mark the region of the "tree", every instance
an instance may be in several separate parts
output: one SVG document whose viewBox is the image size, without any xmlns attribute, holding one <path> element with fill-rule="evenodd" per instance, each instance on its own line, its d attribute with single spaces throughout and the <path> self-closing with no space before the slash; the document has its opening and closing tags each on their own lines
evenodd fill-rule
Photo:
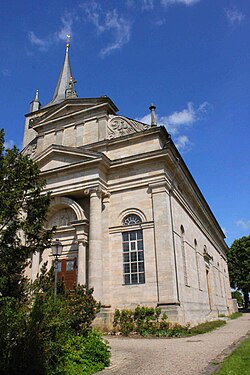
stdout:
<svg viewBox="0 0 250 375">
<path fill-rule="evenodd" d="M 50 203 L 50 195 L 44 193 L 45 182 L 40 179 L 38 165 L 28 157 L 18 151 L 17 147 L 5 150 L 4 145 L 4 132 L 0 129 L 0 362 L 2 375 L 73 375 L 81 373 L 92 374 L 102 369 L 109 364 L 110 354 L 107 346 L 100 336 L 91 329 L 91 325 L 100 307 L 93 297 L 93 290 L 79 284 L 74 291 L 68 292 L 64 290 L 63 284 L 59 282 L 58 295 L 54 300 L 54 279 L 53 268 L 47 272 L 45 263 L 37 278 L 28 289 L 24 271 L 29 263 L 31 255 L 50 247 L 54 230 L 45 230 L 43 226 Z"/>
<path fill-rule="evenodd" d="M 25 294 L 25 289 L 26 279 L 24 276 L 24 272 L 33 253 L 38 252 L 42 252 L 45 248 L 49 247 L 53 231 L 44 230 L 43 225 L 48 209 L 50 202 L 50 194 L 41 194 L 46 182 L 39 178 L 39 169 L 36 163 L 31 159 L 23 154 L 14 146 L 14 148 L 5 150 L 4 143 L 4 131 L 0 129 L 0 295 L 3 297 L 13 297 L 20 300 Z"/>
<path fill-rule="evenodd" d="M 230 279 L 232 287 L 243 292 L 245 309 L 249 304 L 250 280 L 250 236 L 246 237 L 246 236 L 241 238 L 234 241 L 229 251 L 228 256 L 228 262 Z"/>
</svg>

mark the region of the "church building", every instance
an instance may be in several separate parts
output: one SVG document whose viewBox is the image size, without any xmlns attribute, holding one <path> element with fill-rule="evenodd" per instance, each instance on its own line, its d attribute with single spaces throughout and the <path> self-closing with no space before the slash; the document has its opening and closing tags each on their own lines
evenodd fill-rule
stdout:
<svg viewBox="0 0 250 375">
<path fill-rule="evenodd" d="M 151 126 L 119 114 L 116 106 L 109 97 L 79 98 L 75 91 L 75 81 L 72 74 L 69 57 L 69 43 L 67 43 L 64 62 L 52 100 L 42 107 L 37 92 L 26 118 L 23 145 L 23 151 L 39 164 L 42 178 L 47 180 L 46 190 L 51 192 L 53 197 L 47 221 L 47 227 L 57 226 L 55 237 L 62 243 L 62 253 L 59 258 L 58 277 L 63 279 L 67 289 L 73 289 L 77 282 L 94 288 L 94 296 L 102 305 L 99 321 L 108 326 L 112 320 L 112 314 L 116 308 L 133 308 L 139 305 L 159 307 L 168 314 L 169 320 L 193 324 L 217 318 L 219 314 L 229 315 L 233 310 L 227 265 L 227 246 L 221 229 L 191 174 L 165 128 L 156 124 L 155 106 L 150 104 Z M 29 276 L 32 282 L 46 260 L 50 268 L 54 260 L 51 249 L 47 249 L 43 254 L 37 253 L 33 255 Z"/>
</svg>

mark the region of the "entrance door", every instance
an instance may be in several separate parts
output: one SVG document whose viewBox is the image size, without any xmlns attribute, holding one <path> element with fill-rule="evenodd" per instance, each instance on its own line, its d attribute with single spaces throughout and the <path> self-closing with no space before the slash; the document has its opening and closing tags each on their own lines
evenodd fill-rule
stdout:
<svg viewBox="0 0 250 375">
<path fill-rule="evenodd" d="M 77 283 L 77 259 L 75 258 L 68 258 L 66 259 L 60 259 L 58 262 L 58 279 L 64 281 L 65 289 L 68 290 L 73 290 Z"/>
</svg>

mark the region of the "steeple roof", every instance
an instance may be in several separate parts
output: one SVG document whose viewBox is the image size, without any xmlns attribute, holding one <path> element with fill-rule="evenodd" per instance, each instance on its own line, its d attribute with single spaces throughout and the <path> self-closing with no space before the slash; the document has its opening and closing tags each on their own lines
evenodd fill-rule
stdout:
<svg viewBox="0 0 250 375">
<path fill-rule="evenodd" d="M 76 98 L 77 96 L 74 90 L 74 84 L 75 82 L 72 76 L 71 65 L 70 67 L 69 50 L 69 45 L 70 47 L 69 40 L 66 44 L 66 49 L 64 61 L 63 65 L 57 84 L 52 100 L 47 104 L 44 106 L 46 107 L 54 105 L 60 103 L 66 99 L 69 98 Z"/>
</svg>

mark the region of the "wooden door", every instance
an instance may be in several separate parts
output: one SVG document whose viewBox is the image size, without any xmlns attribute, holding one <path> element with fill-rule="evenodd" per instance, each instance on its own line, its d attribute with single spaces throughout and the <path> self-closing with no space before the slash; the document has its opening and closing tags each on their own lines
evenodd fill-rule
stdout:
<svg viewBox="0 0 250 375">
<path fill-rule="evenodd" d="M 62 280 L 64 281 L 65 289 L 68 290 L 73 290 L 75 287 L 77 283 L 77 259 L 75 258 L 68 258 L 66 259 L 60 259 L 58 262 L 58 280 Z"/>
</svg>

